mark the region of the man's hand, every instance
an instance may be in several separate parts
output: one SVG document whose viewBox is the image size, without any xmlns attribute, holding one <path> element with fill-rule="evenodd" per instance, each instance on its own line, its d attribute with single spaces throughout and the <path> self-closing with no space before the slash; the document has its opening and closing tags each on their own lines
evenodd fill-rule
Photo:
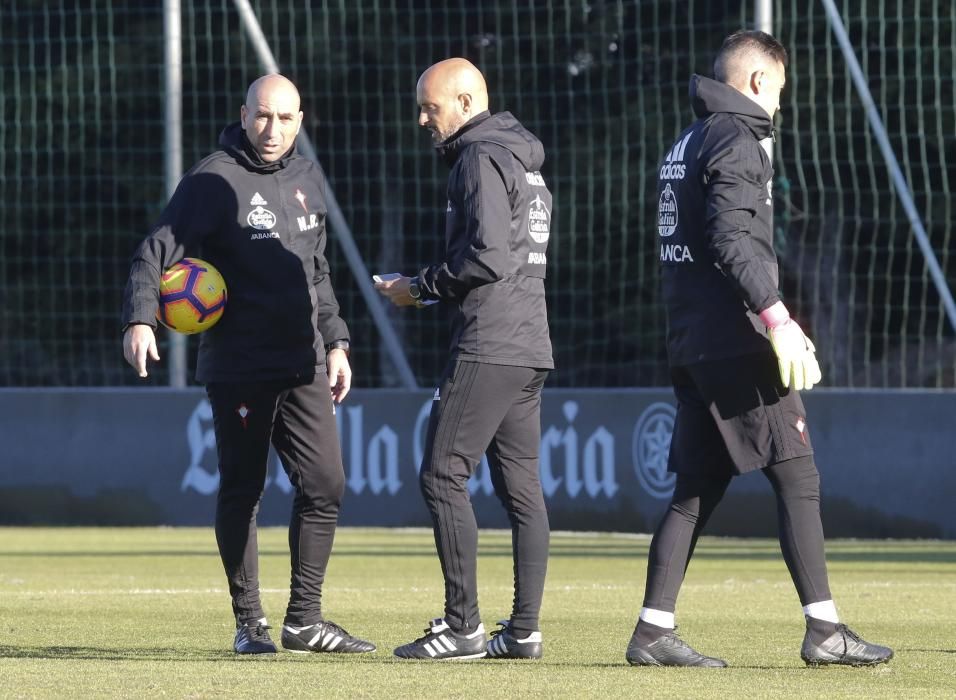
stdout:
<svg viewBox="0 0 956 700">
<path fill-rule="evenodd" d="M 327 353 L 327 366 L 332 398 L 336 403 L 340 403 L 344 400 L 350 389 L 352 374 L 347 355 L 344 349 L 334 348 Z"/>
<path fill-rule="evenodd" d="M 147 378 L 146 364 L 147 356 L 154 361 L 159 361 L 160 359 L 153 329 L 148 324 L 135 324 L 129 326 L 124 333 L 123 346 L 125 360 L 137 371 L 140 378 Z"/>
<path fill-rule="evenodd" d="M 761 313 L 760 317 L 768 326 L 769 337 L 778 361 L 781 380 L 784 386 L 798 390 L 809 390 L 823 378 L 815 354 L 815 348 L 811 340 L 805 335 L 800 327 L 790 316 L 782 302 L 778 302 Z"/>
<path fill-rule="evenodd" d="M 409 306 L 415 306 L 419 305 L 419 301 L 409 296 L 409 288 L 412 278 L 410 277 L 401 276 L 394 279 L 377 282 L 373 285 L 382 295 L 388 299 L 395 305 L 400 307 Z"/>
</svg>

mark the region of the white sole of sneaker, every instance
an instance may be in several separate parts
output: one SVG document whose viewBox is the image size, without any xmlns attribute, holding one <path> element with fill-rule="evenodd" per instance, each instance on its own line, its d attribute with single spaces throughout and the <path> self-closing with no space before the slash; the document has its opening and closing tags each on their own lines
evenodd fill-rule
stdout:
<svg viewBox="0 0 956 700">
<path fill-rule="evenodd" d="M 414 657 L 416 658 L 403 657 L 395 655 L 395 657 L 404 661 L 415 661 L 438 662 L 445 662 L 468 661 L 481 659 L 487 656 L 486 652 L 481 652 L 481 653 L 469 655 L 450 657 L 439 658 L 429 657 Z"/>
</svg>

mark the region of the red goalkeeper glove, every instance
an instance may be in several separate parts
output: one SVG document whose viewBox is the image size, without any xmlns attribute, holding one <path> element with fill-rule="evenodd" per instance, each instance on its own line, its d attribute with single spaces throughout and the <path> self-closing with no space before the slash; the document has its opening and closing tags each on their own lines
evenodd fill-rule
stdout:
<svg viewBox="0 0 956 700">
<path fill-rule="evenodd" d="M 791 387 L 796 390 L 809 390 L 821 380 L 822 376 L 815 354 L 815 347 L 796 322 L 792 319 L 783 303 L 779 301 L 760 313 L 760 318 L 768 327 L 769 338 L 778 361 L 780 377 L 784 387 Z"/>
</svg>

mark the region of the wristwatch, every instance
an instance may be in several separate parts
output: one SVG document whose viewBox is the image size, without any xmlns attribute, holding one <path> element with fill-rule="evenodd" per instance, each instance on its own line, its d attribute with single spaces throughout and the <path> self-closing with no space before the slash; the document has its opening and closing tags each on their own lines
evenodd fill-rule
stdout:
<svg viewBox="0 0 956 700">
<path fill-rule="evenodd" d="M 345 351 L 347 358 L 350 354 L 350 341 L 343 339 L 339 339 L 341 340 L 336 340 L 326 345 L 325 344 L 326 354 L 332 350 L 336 349 L 340 349 Z"/>
<path fill-rule="evenodd" d="M 420 284 L 420 280 L 418 276 L 412 278 L 408 289 L 408 293 L 411 298 L 417 301 L 421 301 L 422 292 Z"/>
</svg>

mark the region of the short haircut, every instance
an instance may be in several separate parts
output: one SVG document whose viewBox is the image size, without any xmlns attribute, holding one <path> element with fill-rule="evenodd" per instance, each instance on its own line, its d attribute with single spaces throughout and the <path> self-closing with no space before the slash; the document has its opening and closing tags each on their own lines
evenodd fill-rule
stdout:
<svg viewBox="0 0 956 700">
<path fill-rule="evenodd" d="M 758 30 L 740 30 L 727 37 L 717 55 L 714 65 L 714 78 L 721 82 L 731 84 L 738 83 L 749 78 L 743 73 L 749 68 L 745 60 L 752 58 L 762 59 L 787 66 L 788 62 L 788 54 L 783 45 L 771 35 Z"/>
</svg>

